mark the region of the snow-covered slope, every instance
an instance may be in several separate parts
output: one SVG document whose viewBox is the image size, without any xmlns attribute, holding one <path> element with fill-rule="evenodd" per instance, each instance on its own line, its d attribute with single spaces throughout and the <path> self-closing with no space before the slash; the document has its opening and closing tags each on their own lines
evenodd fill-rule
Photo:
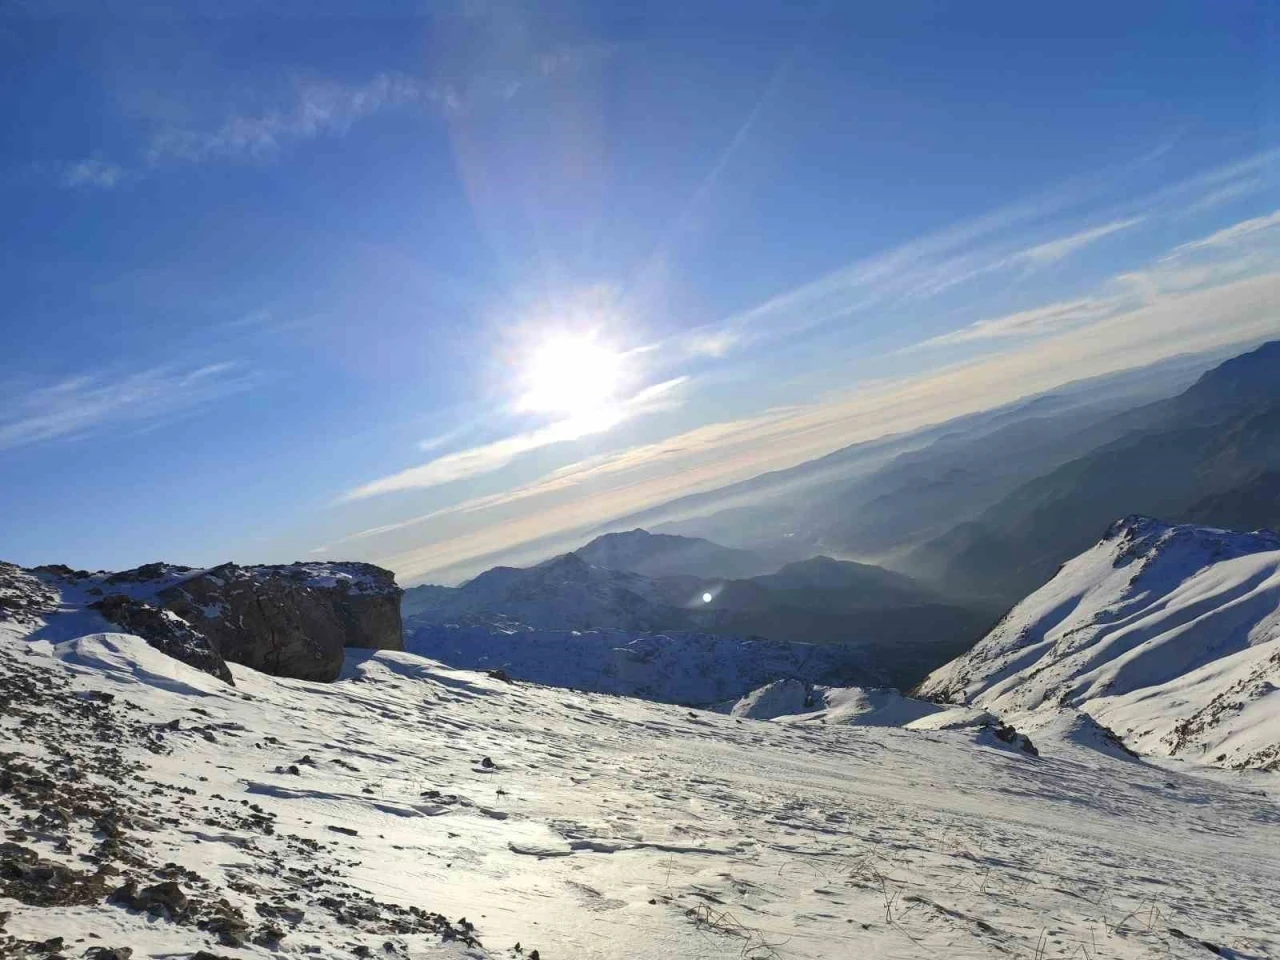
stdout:
<svg viewBox="0 0 1280 960">
<path fill-rule="evenodd" d="M 1191 526 L 1169 526 L 1147 518 L 1132 517 L 1116 523 L 1095 547 L 1067 563 L 1054 579 L 1014 608 L 972 651 L 933 673 L 920 688 L 923 696 L 983 707 L 1004 716 L 1057 706 L 1079 709 L 1121 736 L 1136 751 L 1236 767 L 1280 768 L 1280 536 L 1268 533 L 1237 533 Z"/>
<path fill-rule="evenodd" d="M 350 957 L 629 960 L 766 960 L 1064 958 L 1265 958 L 1280 953 L 1275 896 L 1280 887 L 1279 813 L 1275 796 L 1081 751 L 1068 741 L 1036 758 L 957 732 L 753 721 L 640 701 L 513 683 L 395 652 L 349 652 L 343 676 L 333 684 L 274 678 L 234 664 L 235 688 L 162 655 L 136 637 L 98 632 L 52 644 L 13 621 L 0 627 L 0 812 L 8 837 L 0 846 L 0 956 L 117 958 L 190 958 Z"/>
<path fill-rule="evenodd" d="M 514 678 L 582 690 L 641 697 L 666 703 L 706 705 L 736 697 L 779 678 L 794 678 L 807 682 L 866 682 L 880 675 L 861 649 L 853 645 L 817 645 L 728 637 L 702 633 L 641 634 L 612 630 L 576 631 L 531 629 L 522 625 L 496 626 L 425 625 L 415 629 L 405 641 L 409 651 L 459 667 L 484 670 L 501 670 Z"/>
</svg>

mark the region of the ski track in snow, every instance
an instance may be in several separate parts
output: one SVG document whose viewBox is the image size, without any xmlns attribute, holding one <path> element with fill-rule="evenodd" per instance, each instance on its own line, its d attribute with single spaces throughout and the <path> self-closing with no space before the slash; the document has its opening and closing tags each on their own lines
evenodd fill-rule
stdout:
<svg viewBox="0 0 1280 960">
<path fill-rule="evenodd" d="M 636 700 L 507 682 L 400 653 L 352 653 L 343 679 L 331 685 L 273 678 L 236 666 L 234 690 L 123 635 L 95 635 L 56 646 L 26 641 L 0 625 L 3 673 L 37 670 L 76 690 L 115 694 L 110 709 L 157 733 L 159 754 L 128 738 L 119 745 L 125 761 L 141 764 L 129 802 L 154 821 L 133 840 L 148 862 L 190 868 L 248 916 L 262 900 L 294 903 L 305 912 L 276 947 L 225 947 L 200 930 L 105 903 L 44 909 L 0 898 L 7 934 L 31 941 L 62 934 L 76 957 L 91 943 L 133 947 L 136 956 L 177 957 L 201 948 L 229 957 L 293 954 L 347 955 L 362 944 L 383 957 L 385 942 L 400 956 L 513 956 L 516 942 L 546 958 L 1119 957 L 1208 957 L 1206 941 L 1230 957 L 1274 957 L 1280 950 L 1280 814 L 1271 777 L 1214 782 L 1061 744 L 1041 743 L 1042 759 L 975 744 L 970 734 L 754 721 Z M 411 905 L 474 923 L 483 948 L 443 943 L 434 934 L 382 935 L 343 925 L 308 901 L 306 886 L 290 879 L 300 843 L 312 845 L 317 872 L 384 903 Z M 48 764 L 51 751 L 17 729 L 61 722 L 55 700 L 35 722 L 7 709 L 0 724 L 6 749 Z M 236 819 L 252 803 L 275 825 L 271 836 Z M 29 832 L 26 841 L 47 858 L 76 862 Z M 21 812 L 5 804 L 10 828 Z"/>
</svg>

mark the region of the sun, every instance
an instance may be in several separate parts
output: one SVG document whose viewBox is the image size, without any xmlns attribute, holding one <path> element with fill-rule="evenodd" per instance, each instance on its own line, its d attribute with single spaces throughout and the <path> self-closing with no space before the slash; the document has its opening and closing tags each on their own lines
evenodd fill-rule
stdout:
<svg viewBox="0 0 1280 960">
<path fill-rule="evenodd" d="M 599 416 L 604 409 L 612 407 L 621 386 L 622 370 L 622 357 L 620 353 L 590 336 L 561 335 L 544 341 L 532 351 L 524 362 L 520 377 L 522 393 L 517 407 L 522 411 L 547 414 L 575 419 Z"/>
</svg>

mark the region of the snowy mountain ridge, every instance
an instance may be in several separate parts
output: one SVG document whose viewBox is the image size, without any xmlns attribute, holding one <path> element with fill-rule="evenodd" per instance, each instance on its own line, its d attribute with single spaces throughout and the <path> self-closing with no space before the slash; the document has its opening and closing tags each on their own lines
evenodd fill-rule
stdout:
<svg viewBox="0 0 1280 960">
<path fill-rule="evenodd" d="M 1184 525 L 1170 525 L 1137 515 L 1115 523 L 1096 546 L 1065 564 L 1051 581 L 1021 602 L 974 649 L 933 673 L 920 687 L 921 696 L 984 708 L 1005 717 L 1063 707 L 1080 710 L 1121 737 L 1129 747 L 1141 753 L 1242 768 L 1280 769 L 1280 536 L 1267 532 L 1241 533 Z"/>
</svg>

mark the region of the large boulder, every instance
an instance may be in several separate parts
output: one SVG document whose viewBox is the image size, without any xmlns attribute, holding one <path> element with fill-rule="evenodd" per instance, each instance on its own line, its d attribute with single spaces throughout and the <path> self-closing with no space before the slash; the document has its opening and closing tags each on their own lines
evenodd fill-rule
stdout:
<svg viewBox="0 0 1280 960">
<path fill-rule="evenodd" d="M 157 592 L 155 600 L 210 639 L 224 658 L 273 675 L 324 681 L 336 679 L 342 667 L 345 648 L 404 649 L 400 605 L 402 593 L 391 572 L 371 564 L 349 563 L 298 563 L 282 566 L 240 566 L 230 563 L 195 573 Z"/>
</svg>

